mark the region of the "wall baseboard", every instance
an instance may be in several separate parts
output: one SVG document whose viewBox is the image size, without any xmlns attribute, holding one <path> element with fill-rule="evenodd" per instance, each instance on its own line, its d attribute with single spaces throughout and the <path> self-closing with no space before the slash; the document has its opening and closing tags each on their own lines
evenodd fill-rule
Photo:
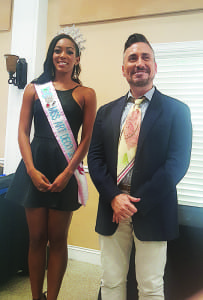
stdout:
<svg viewBox="0 0 203 300">
<path fill-rule="evenodd" d="M 76 260 L 93 264 L 98 265 L 100 265 L 100 250 L 97 250 L 86 248 L 76 246 L 68 245 L 68 255 L 69 259 L 71 259 Z"/>
</svg>

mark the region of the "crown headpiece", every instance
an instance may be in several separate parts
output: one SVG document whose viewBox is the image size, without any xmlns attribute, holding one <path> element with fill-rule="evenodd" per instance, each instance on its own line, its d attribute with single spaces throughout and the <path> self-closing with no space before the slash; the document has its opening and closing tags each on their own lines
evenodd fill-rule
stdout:
<svg viewBox="0 0 203 300">
<path fill-rule="evenodd" d="M 84 45 L 83 45 L 86 41 L 80 31 L 79 28 L 76 28 L 75 25 L 70 26 L 72 27 L 68 27 L 68 26 L 63 28 L 59 31 L 58 31 L 57 35 L 62 34 L 66 34 L 70 36 L 76 43 L 78 46 L 80 54 L 81 54 L 81 52 L 85 49 Z"/>
</svg>

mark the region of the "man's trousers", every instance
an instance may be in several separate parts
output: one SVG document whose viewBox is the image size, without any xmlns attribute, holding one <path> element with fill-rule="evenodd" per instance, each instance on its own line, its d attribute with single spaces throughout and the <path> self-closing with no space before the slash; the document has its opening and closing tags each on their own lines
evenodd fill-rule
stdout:
<svg viewBox="0 0 203 300">
<path fill-rule="evenodd" d="M 166 261 L 167 242 L 147 242 L 139 241 L 134 235 L 131 218 L 127 219 L 127 220 L 120 222 L 116 232 L 111 236 L 106 236 L 100 235 L 99 238 L 101 250 L 102 277 L 101 284 L 101 290 L 102 300 L 126 300 L 126 284 L 133 239 L 134 239 L 136 252 L 135 253 L 135 265 L 138 288 L 139 300 L 164 300 L 164 288 L 163 279 Z"/>
</svg>

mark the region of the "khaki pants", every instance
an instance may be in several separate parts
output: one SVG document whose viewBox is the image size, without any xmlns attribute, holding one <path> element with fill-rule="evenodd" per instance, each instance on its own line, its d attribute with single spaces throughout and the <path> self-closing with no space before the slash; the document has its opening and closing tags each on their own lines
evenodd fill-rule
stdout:
<svg viewBox="0 0 203 300">
<path fill-rule="evenodd" d="M 140 241 L 135 237 L 132 226 L 131 218 L 120 223 L 116 232 L 111 236 L 106 236 L 100 235 L 99 238 L 101 250 L 102 277 L 101 284 L 101 290 L 102 300 L 126 300 L 126 284 L 133 238 L 134 239 L 136 251 L 135 258 L 136 277 L 137 279 L 139 295 L 139 300 L 164 300 L 163 284 L 163 280 L 166 258 L 167 242 L 144 242 Z"/>
</svg>

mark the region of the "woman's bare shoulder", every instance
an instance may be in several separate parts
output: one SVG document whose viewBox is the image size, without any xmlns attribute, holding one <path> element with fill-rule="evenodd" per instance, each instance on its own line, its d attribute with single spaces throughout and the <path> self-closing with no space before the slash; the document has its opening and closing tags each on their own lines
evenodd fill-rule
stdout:
<svg viewBox="0 0 203 300">
<path fill-rule="evenodd" d="M 79 91 L 77 92 L 81 94 L 85 97 L 89 97 L 87 98 L 91 97 L 95 97 L 96 94 L 94 89 L 89 87 L 83 86 L 81 85 L 77 90 Z"/>
<path fill-rule="evenodd" d="M 33 83 L 29 83 L 26 87 L 24 91 L 24 97 L 27 97 L 36 99 L 37 94 L 36 93 L 35 87 Z"/>
<path fill-rule="evenodd" d="M 27 84 L 27 86 L 25 88 L 24 93 L 33 94 L 35 93 L 35 88 L 33 83 L 31 83 Z"/>
</svg>

